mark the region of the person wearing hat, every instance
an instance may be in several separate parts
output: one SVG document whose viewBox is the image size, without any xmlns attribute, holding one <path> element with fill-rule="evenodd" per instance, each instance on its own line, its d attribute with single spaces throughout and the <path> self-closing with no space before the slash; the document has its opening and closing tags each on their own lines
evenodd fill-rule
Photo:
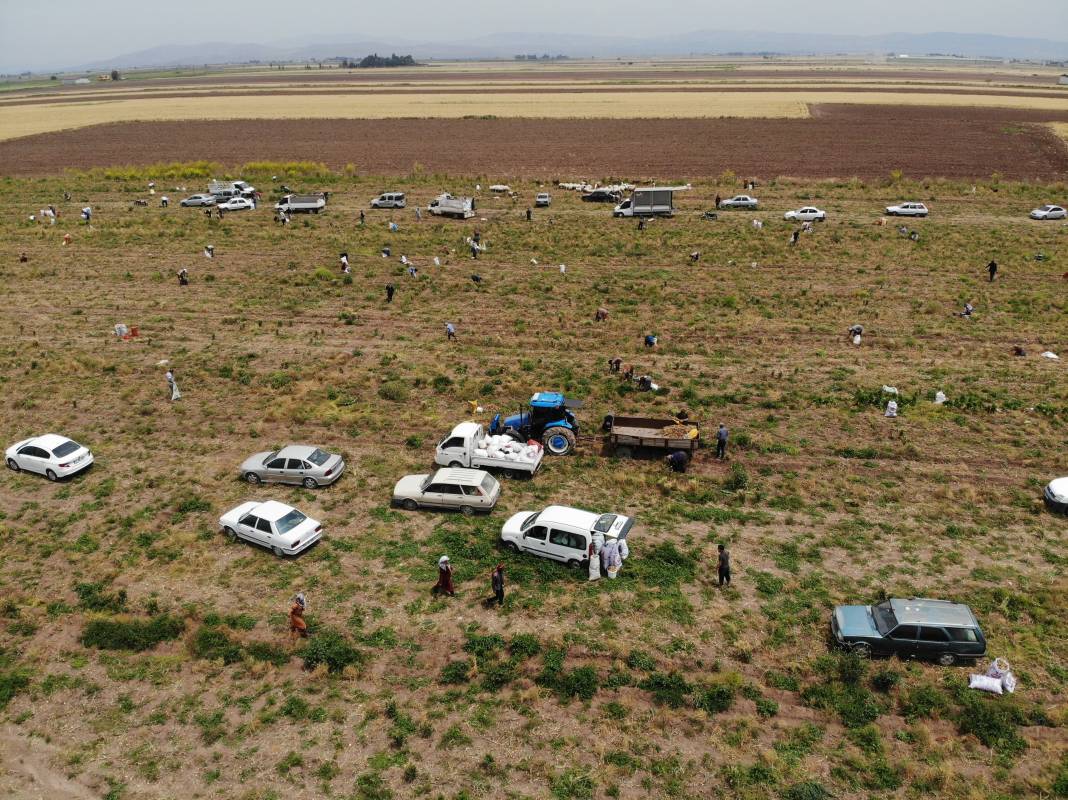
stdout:
<svg viewBox="0 0 1068 800">
<path fill-rule="evenodd" d="M 433 589 L 433 594 L 444 593 L 450 596 L 455 596 L 453 581 L 453 571 L 447 555 L 443 555 L 439 560 L 438 565 L 438 579 Z"/>
<path fill-rule="evenodd" d="M 291 640 L 298 637 L 305 638 L 309 636 L 307 624 L 303 617 L 306 610 L 306 599 L 303 591 L 295 596 L 289 614 Z"/>
</svg>

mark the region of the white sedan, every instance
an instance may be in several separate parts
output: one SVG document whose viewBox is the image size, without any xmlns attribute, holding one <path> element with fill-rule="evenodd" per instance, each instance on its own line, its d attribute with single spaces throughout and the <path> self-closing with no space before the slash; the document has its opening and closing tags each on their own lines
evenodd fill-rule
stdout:
<svg viewBox="0 0 1068 800">
<path fill-rule="evenodd" d="M 231 541 L 243 539 L 268 548 L 277 556 L 296 555 L 317 542 L 322 537 L 322 525 L 293 507 L 274 501 L 251 501 L 242 504 L 223 515 L 218 522 Z"/>
<path fill-rule="evenodd" d="M 6 463 L 9 469 L 17 472 L 22 470 L 42 474 L 52 481 L 72 475 L 89 467 L 94 461 L 91 451 L 82 445 L 67 438 L 56 434 L 46 434 L 21 441 L 8 448 L 6 452 Z"/>
<path fill-rule="evenodd" d="M 250 210 L 255 209 L 255 204 L 251 199 L 240 197 L 235 197 L 217 204 L 217 208 L 224 211 L 229 211 Z"/>
<path fill-rule="evenodd" d="M 804 207 L 799 209 L 789 211 L 784 214 L 784 219 L 790 221 L 804 222 L 811 221 L 826 221 L 826 212 L 815 207 Z"/>
<path fill-rule="evenodd" d="M 1045 206 L 1032 210 L 1029 215 L 1031 219 L 1040 220 L 1049 220 L 1064 219 L 1068 216 L 1068 212 L 1062 207 L 1054 205 L 1044 205 Z"/>
<path fill-rule="evenodd" d="M 885 213 L 889 216 L 900 216 L 927 217 L 929 212 L 928 208 L 923 203 L 913 202 L 908 202 L 897 205 L 885 207 Z"/>
</svg>

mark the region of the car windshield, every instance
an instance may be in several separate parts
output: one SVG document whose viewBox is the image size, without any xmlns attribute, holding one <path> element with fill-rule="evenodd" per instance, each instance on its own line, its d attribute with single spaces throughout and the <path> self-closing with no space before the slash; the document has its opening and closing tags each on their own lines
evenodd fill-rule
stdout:
<svg viewBox="0 0 1068 800">
<path fill-rule="evenodd" d="M 1040 208 L 1041 211 L 1049 211 L 1053 210 L 1054 207 L 1047 205 Z"/>
<path fill-rule="evenodd" d="M 262 463 L 265 465 L 274 459 L 278 455 L 278 451 L 267 453 Z"/>
<path fill-rule="evenodd" d="M 897 627 L 897 620 L 888 601 L 872 607 L 872 611 L 876 626 L 880 633 L 885 635 L 890 631 Z"/>
<path fill-rule="evenodd" d="M 317 466 L 323 466 L 330 458 L 331 455 L 317 448 L 306 458 Z"/>
<path fill-rule="evenodd" d="M 593 530 L 601 533 L 605 533 L 609 531 L 617 518 L 617 515 L 611 514 L 603 514 L 598 519 L 593 526 Z"/>
<path fill-rule="evenodd" d="M 276 522 L 277 531 L 281 534 L 287 533 L 298 526 L 307 519 L 305 515 L 294 508 L 288 513 Z"/>
<path fill-rule="evenodd" d="M 539 514 L 540 513 L 536 512 L 527 517 L 523 522 L 521 526 L 521 530 L 525 531 L 534 525 L 538 518 Z"/>
<path fill-rule="evenodd" d="M 53 453 L 55 457 L 60 458 L 71 454 L 81 448 L 81 446 L 75 442 L 68 440 L 54 449 Z"/>
<path fill-rule="evenodd" d="M 496 482 L 492 475 L 486 474 L 481 482 L 481 487 L 483 491 L 487 494 L 491 493 Z"/>
</svg>

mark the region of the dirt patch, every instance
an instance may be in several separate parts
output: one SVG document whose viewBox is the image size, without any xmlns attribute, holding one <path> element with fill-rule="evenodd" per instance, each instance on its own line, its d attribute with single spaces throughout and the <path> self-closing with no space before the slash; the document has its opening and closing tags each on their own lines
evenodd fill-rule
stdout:
<svg viewBox="0 0 1068 800">
<path fill-rule="evenodd" d="M 48 762 L 56 749 L 40 740 L 30 740 L 16 727 L 8 725 L 0 729 L 0 792 L 12 800 L 92 800 L 96 795 L 86 787 L 68 779 Z"/>
<path fill-rule="evenodd" d="M 427 171 L 451 174 L 482 172 L 537 178 L 619 175 L 672 178 L 716 176 L 729 168 L 739 174 L 878 178 L 897 168 L 909 176 L 986 177 L 995 172 L 1012 179 L 1061 180 L 1068 176 L 1068 148 L 1043 122 L 1068 122 L 1068 113 L 1018 110 L 835 104 L 812 107 L 811 119 L 682 119 L 676 120 L 474 119 L 313 120 L 144 122 L 109 124 L 0 142 L 0 172 L 10 175 L 48 175 L 66 169 L 208 159 L 232 166 L 254 160 L 315 160 L 336 168 L 354 162 L 364 174 L 407 175 L 417 164 Z"/>
</svg>

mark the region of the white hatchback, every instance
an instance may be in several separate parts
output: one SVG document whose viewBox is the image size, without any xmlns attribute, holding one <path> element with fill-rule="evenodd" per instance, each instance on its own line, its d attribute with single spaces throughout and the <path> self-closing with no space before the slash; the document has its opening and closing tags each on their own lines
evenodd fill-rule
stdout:
<svg viewBox="0 0 1068 800">
<path fill-rule="evenodd" d="M 6 463 L 9 469 L 16 471 L 24 470 L 44 475 L 51 481 L 70 476 L 89 467 L 94 461 L 92 453 L 89 449 L 65 437 L 54 434 L 46 434 L 21 441 L 8 448 L 6 452 Z"/>
<path fill-rule="evenodd" d="M 225 513 L 218 522 L 226 534 L 232 541 L 243 539 L 268 548 L 277 556 L 296 555 L 317 542 L 322 537 L 322 525 L 293 507 L 276 501 L 249 501 Z"/>
</svg>

